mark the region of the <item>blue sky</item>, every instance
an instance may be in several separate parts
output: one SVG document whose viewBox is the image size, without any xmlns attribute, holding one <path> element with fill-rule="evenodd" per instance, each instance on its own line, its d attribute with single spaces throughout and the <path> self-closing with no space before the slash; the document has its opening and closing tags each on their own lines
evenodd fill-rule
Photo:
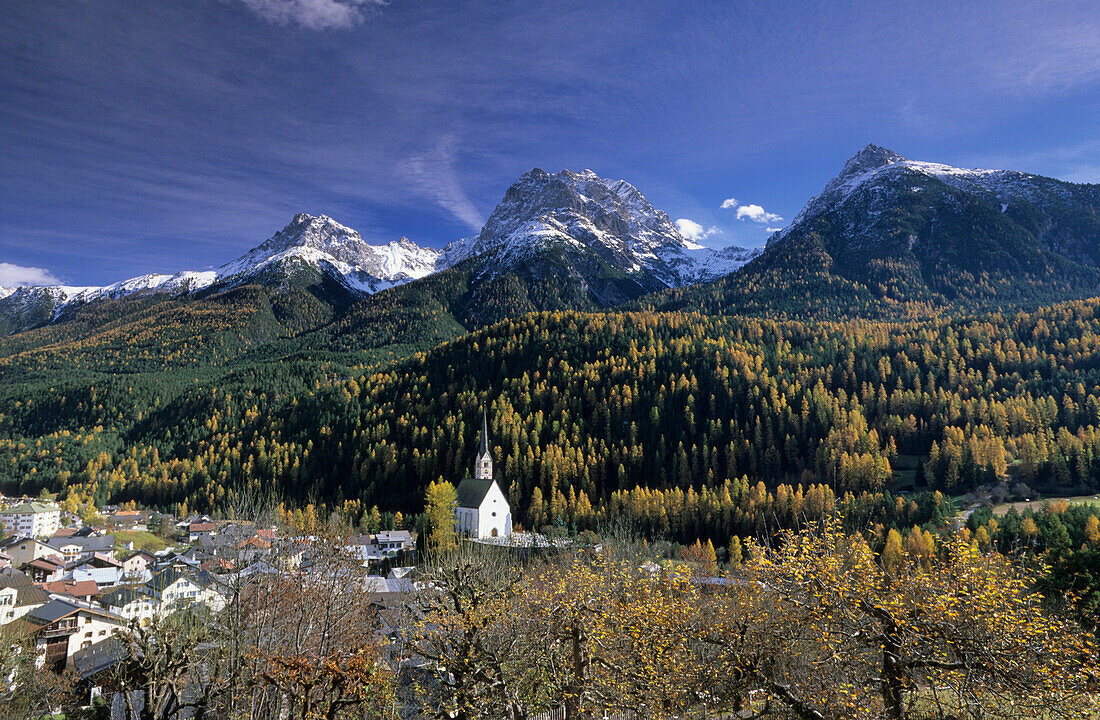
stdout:
<svg viewBox="0 0 1100 720">
<path fill-rule="evenodd" d="M 707 231 L 707 245 L 761 245 L 769 227 L 783 226 L 861 146 L 871 141 L 913 158 L 971 167 L 1008 167 L 1081 182 L 1100 182 L 1100 19 L 1094 2 L 667 2 L 396 0 L 0 0 L 0 285 L 46 282 L 99 285 L 143 273 L 214 267 L 263 241 L 299 211 L 329 214 L 376 243 L 407 236 L 434 247 L 475 232 L 514 179 L 532 167 L 586 169 L 632 182 L 658 207 Z"/>
</svg>

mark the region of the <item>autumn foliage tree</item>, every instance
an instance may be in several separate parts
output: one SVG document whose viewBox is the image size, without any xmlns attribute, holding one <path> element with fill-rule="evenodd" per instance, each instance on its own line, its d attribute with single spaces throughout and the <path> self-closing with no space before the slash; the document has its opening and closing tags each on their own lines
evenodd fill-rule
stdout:
<svg viewBox="0 0 1100 720">
<path fill-rule="evenodd" d="M 782 642 L 781 652 L 799 661 L 776 665 L 782 672 L 760 676 L 764 686 L 801 718 L 849 717 L 902 719 L 930 713 L 940 717 L 994 718 L 1043 717 L 1079 718 L 1091 705 L 1097 677 L 1096 645 L 1075 622 L 1045 611 L 1042 598 L 1031 590 L 1037 576 L 1001 554 L 983 551 L 961 537 L 948 541 L 926 569 L 920 557 L 910 558 L 897 551 L 898 539 L 887 543 L 891 555 L 877 559 L 861 535 L 845 535 L 838 520 L 830 519 L 799 532 L 786 532 L 776 548 L 754 548 L 750 574 L 759 584 L 755 591 L 770 601 L 758 605 L 761 627 Z"/>
<path fill-rule="evenodd" d="M 430 483 L 425 493 L 425 513 L 429 528 L 427 547 L 431 552 L 444 553 L 455 548 L 457 544 L 456 521 L 455 510 L 457 503 L 456 489 L 452 484 L 442 480 Z"/>
<path fill-rule="evenodd" d="M 427 662 L 427 671 L 412 683 L 416 702 L 426 716 L 449 720 L 480 720 L 484 718 L 524 719 L 530 706 L 528 660 L 524 655 L 515 616 L 520 602 L 522 574 L 504 558 L 489 556 L 467 546 L 458 552 L 434 555 L 421 580 L 421 587 L 406 603 L 404 651 L 406 656 Z"/>
</svg>

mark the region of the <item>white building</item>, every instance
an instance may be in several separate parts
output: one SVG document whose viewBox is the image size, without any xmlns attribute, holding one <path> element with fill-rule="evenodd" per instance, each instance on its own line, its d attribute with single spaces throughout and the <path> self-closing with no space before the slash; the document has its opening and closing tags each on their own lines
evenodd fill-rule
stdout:
<svg viewBox="0 0 1100 720">
<path fill-rule="evenodd" d="M 481 434 L 481 446 L 475 461 L 475 477 L 463 480 L 457 488 L 456 529 L 459 535 L 477 539 L 509 536 L 513 530 L 509 503 L 499 485 L 493 477 L 493 467 L 488 441 L 487 417 L 483 414 L 483 426 Z"/>
<path fill-rule="evenodd" d="M 402 551 L 414 549 L 415 542 L 410 531 L 404 530 L 379 531 L 375 537 L 375 542 L 380 552 L 387 557 L 391 557 Z"/>
<path fill-rule="evenodd" d="M 22 620 L 36 639 L 37 663 L 39 667 L 49 667 L 53 669 L 72 669 L 72 660 L 74 653 L 108 638 L 125 625 L 123 619 L 105 611 L 72 600 L 56 598 L 22 616 Z"/>
<path fill-rule="evenodd" d="M 129 620 L 137 620 L 144 626 L 153 618 L 155 611 L 155 599 L 142 589 L 138 589 L 127 587 L 116 587 L 102 594 L 99 601 L 108 611 Z"/>
<path fill-rule="evenodd" d="M 45 604 L 49 600 L 49 596 L 42 588 L 33 584 L 28 576 L 17 570 L 7 569 L 0 573 L 0 625 L 4 625 L 18 619 L 29 612 Z"/>
<path fill-rule="evenodd" d="M 60 551 L 44 542 L 25 536 L 13 538 L 5 542 L 2 547 L 5 553 L 11 557 L 12 566 L 17 567 L 41 558 L 52 557 L 64 561 Z"/>
<path fill-rule="evenodd" d="M 203 603 L 216 612 L 224 608 L 226 603 L 225 595 L 220 591 L 216 580 L 212 574 L 202 570 L 184 572 L 175 568 L 167 568 L 154 576 L 144 587 L 144 591 L 154 598 L 155 604 L 154 612 L 160 616 L 168 615 L 177 610 L 183 609 L 195 603 Z"/>
<path fill-rule="evenodd" d="M 63 558 L 66 563 L 71 563 L 90 558 L 99 553 L 111 557 L 115 555 L 115 538 L 112 534 L 103 536 L 75 536 L 64 538 L 50 538 L 46 544 L 55 549 Z"/>
<path fill-rule="evenodd" d="M 60 508 L 55 505 L 37 502 L 26 502 L 19 505 L 0 511 L 0 522 L 7 534 L 11 535 L 36 538 L 53 536 L 60 526 Z"/>
</svg>

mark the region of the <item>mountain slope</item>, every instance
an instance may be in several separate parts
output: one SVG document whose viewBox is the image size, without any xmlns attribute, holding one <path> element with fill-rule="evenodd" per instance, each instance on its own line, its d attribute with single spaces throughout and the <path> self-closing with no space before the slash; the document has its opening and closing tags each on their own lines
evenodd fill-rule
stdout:
<svg viewBox="0 0 1100 720">
<path fill-rule="evenodd" d="M 1007 306 L 1091 295 L 1100 291 L 1100 186 L 1075 184 L 1014 171 L 962 169 L 940 164 L 908 160 L 891 151 L 870 144 L 853 157 L 819 195 L 809 201 L 790 226 L 773 236 L 764 252 L 741 271 L 707 288 L 667 294 L 651 306 L 794 316 L 888 316 L 958 308 Z"/>
</svg>

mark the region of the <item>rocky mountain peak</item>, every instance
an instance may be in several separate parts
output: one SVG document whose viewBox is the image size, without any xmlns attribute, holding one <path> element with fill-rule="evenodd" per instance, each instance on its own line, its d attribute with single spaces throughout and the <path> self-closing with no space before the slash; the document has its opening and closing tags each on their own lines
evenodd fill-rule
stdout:
<svg viewBox="0 0 1100 720">
<path fill-rule="evenodd" d="M 337 222 L 327 215 L 312 215 L 298 212 L 289 223 L 261 246 L 277 247 L 285 248 L 297 245 L 306 247 L 325 248 L 335 244 L 365 244 L 358 232 Z"/>
<path fill-rule="evenodd" d="M 229 283 L 294 263 L 304 264 L 336 276 L 356 292 L 371 292 L 429 274 L 435 269 L 438 252 L 430 248 L 422 248 L 407 238 L 381 245 L 373 245 L 365 241 L 358 232 L 339 223 L 328 216 L 297 213 L 285 227 L 263 243 L 231 262 L 218 269 L 219 282 Z"/>
<path fill-rule="evenodd" d="M 844 178 L 855 176 L 893 164 L 906 161 L 907 159 L 894 151 L 872 144 L 868 144 L 847 161 L 842 170 L 839 177 Z"/>
<path fill-rule="evenodd" d="M 477 256 L 483 273 L 494 274 L 522 266 L 541 253 L 553 250 L 574 258 L 590 257 L 632 277 L 646 287 L 677 286 L 727 273 L 744 263 L 746 256 L 723 254 L 697 245 L 684 238 L 667 214 L 653 207 L 637 188 L 623 180 L 606 179 L 589 169 L 578 171 L 564 169 L 552 174 L 535 167 L 510 186 L 475 240 L 456 241 L 445 249 L 440 263 L 451 265 Z"/>
</svg>

